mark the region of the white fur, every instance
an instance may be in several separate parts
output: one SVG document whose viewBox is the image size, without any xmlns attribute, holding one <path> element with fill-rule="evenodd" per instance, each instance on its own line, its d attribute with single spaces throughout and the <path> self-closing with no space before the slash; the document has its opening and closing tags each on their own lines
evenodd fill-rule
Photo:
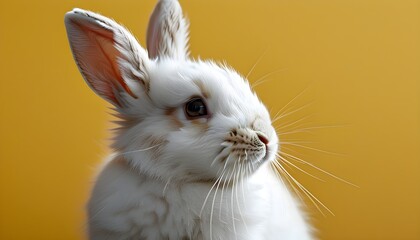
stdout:
<svg viewBox="0 0 420 240">
<path fill-rule="evenodd" d="M 105 165 L 98 177 L 88 205 L 89 239 L 251 239 L 264 239 L 301 240 L 312 239 L 307 225 L 297 203 L 271 167 L 278 147 L 278 139 L 271 122 L 268 112 L 244 78 L 231 68 L 208 61 L 195 61 L 188 58 L 187 47 L 187 27 L 178 2 L 174 0 L 161 0 L 152 15 L 149 27 L 148 46 L 149 54 L 137 43 L 129 32 L 113 21 L 100 15 L 79 9 L 66 13 L 66 23 L 70 44 L 82 75 L 97 94 L 115 105 L 121 126 L 117 131 L 113 145 L 115 153 Z M 209 115 L 196 119 L 188 119 L 184 110 L 185 105 L 192 97 L 200 97 L 205 102 Z"/>
<path fill-rule="evenodd" d="M 283 184 L 279 181 L 267 164 L 262 167 L 248 179 L 237 183 L 235 188 L 225 188 L 222 195 L 220 188 L 216 195 L 214 190 L 209 195 L 200 217 L 200 212 L 206 197 L 212 185 L 207 183 L 183 183 L 158 181 L 141 176 L 135 171 L 111 160 L 104 169 L 98 178 L 89 203 L 89 219 L 91 239 L 180 239 L 193 236 L 197 229 L 202 232 L 201 239 L 210 239 L 210 231 L 212 231 L 212 239 L 248 239 L 252 240 L 265 239 L 299 240 L 310 239 L 306 225 L 301 216 L 294 201 Z M 210 230 L 210 217 L 213 212 L 213 223 Z"/>
</svg>

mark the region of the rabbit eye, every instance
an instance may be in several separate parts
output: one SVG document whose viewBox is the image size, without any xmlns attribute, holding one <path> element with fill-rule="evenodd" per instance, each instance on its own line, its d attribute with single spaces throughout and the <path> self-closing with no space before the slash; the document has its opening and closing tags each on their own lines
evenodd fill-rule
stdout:
<svg viewBox="0 0 420 240">
<path fill-rule="evenodd" d="M 186 103 L 185 108 L 185 113 L 188 118 L 197 118 L 205 116 L 207 116 L 207 110 L 206 106 L 204 102 L 201 98 L 194 98 L 192 99 Z"/>
</svg>

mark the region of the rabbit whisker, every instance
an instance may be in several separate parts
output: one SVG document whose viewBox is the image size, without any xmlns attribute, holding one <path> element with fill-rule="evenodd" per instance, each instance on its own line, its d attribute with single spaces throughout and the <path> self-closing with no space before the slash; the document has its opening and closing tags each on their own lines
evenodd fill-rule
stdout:
<svg viewBox="0 0 420 240">
<path fill-rule="evenodd" d="M 231 155 L 229 154 L 226 160 L 225 159 L 225 163 L 223 169 L 223 170 L 227 168 L 226 167 Z"/>
<path fill-rule="evenodd" d="M 162 194 L 164 196 L 166 191 L 169 184 L 172 179 L 172 177 L 170 177 L 166 183 L 163 189 Z"/>
<path fill-rule="evenodd" d="M 298 98 L 306 92 L 309 87 L 308 85 L 307 87 L 306 87 L 297 95 L 292 99 L 278 111 L 278 113 L 274 116 L 274 120 L 276 118 L 278 114 L 279 114 L 283 111 L 292 103 Z M 273 121 L 272 123 L 274 123 Z"/>
<path fill-rule="evenodd" d="M 290 154 L 283 152 L 279 152 L 280 155 L 283 154 L 283 159 L 287 157 L 288 157 L 293 160 L 297 161 L 303 164 L 310 166 L 315 169 L 320 171 L 327 175 L 328 175 L 338 180 L 355 187 L 357 188 L 361 188 L 359 186 L 341 178 L 323 169 L 318 167 L 313 164 L 306 161 L 300 158 Z"/>
<path fill-rule="evenodd" d="M 283 178 L 285 178 L 288 183 L 289 183 L 288 186 L 291 186 L 294 192 L 299 198 L 301 202 L 307 206 L 307 205 L 304 199 L 303 198 L 301 193 L 292 183 L 286 176 L 284 177 L 280 174 L 282 173 L 282 170 L 277 167 L 277 162 L 273 162 L 271 165 L 272 168 L 275 173 L 276 171 L 276 173 L 278 177 L 282 183 L 283 185 L 287 187 L 286 183 L 283 180 Z"/>
<path fill-rule="evenodd" d="M 282 69 L 278 69 L 264 75 L 255 81 L 251 86 L 252 90 L 253 89 L 257 86 L 271 79 L 267 79 L 272 75 L 279 72 L 282 72 L 288 69 L 286 68 L 280 68 Z"/>
<path fill-rule="evenodd" d="M 153 146 L 143 149 L 136 150 L 120 153 L 116 155 L 118 156 L 132 153 L 141 152 L 145 151 L 150 150 L 159 146 L 163 145 L 165 143 L 159 143 L 161 144 L 157 144 Z"/>
<path fill-rule="evenodd" d="M 233 228 L 234 233 L 235 237 L 236 240 L 237 240 L 237 235 L 235 222 L 234 209 L 234 192 L 232 187 L 231 196 L 231 213 Z M 234 186 L 235 182 L 234 175 L 234 171 L 235 173 L 237 161 L 235 161 L 234 166 L 232 172 L 231 179 L 233 175 L 233 177 L 233 181 L 232 186 Z M 239 160 L 240 162 L 240 159 Z"/>
<path fill-rule="evenodd" d="M 216 180 L 208 192 L 208 194 L 206 196 L 200 211 L 199 216 L 201 219 L 202 213 L 209 197 L 212 191 L 217 184 L 219 182 L 217 181 Z"/>
<path fill-rule="evenodd" d="M 339 156 L 347 156 L 344 154 L 337 153 L 333 152 L 330 152 L 328 151 L 315 148 L 304 145 L 302 145 L 297 143 L 287 142 L 282 143 L 285 145 L 291 145 L 293 146 L 302 148 L 311 150 L 316 151 L 323 153 Z"/>
<path fill-rule="evenodd" d="M 212 167 L 215 163 L 216 161 L 220 159 L 219 155 L 224 151 L 225 148 L 226 150 L 226 147 L 223 147 L 219 152 L 219 153 L 213 160 L 210 166 Z"/>
<path fill-rule="evenodd" d="M 243 163 L 241 162 L 239 162 L 239 166 L 237 176 L 236 184 L 234 184 L 236 199 L 236 203 L 238 207 L 238 211 L 242 221 L 244 223 L 245 229 L 249 236 L 249 232 L 248 227 L 245 220 L 244 221 L 243 214 L 241 209 L 241 205 L 239 201 L 238 194 L 238 185 L 240 181 L 242 183 L 244 179 L 243 178 L 242 171 L 243 167 Z M 242 193 L 243 195 L 243 192 Z"/>
<path fill-rule="evenodd" d="M 309 173 L 301 168 L 300 168 L 294 164 L 289 161 L 285 158 L 278 154 L 275 155 L 279 158 L 279 160 L 285 163 L 290 166 L 294 167 L 304 173 L 320 181 L 325 182 L 326 182 L 326 181 L 314 175 Z"/>
<path fill-rule="evenodd" d="M 248 78 L 251 74 L 255 68 L 263 58 L 266 54 L 268 49 L 268 46 L 253 65 L 245 77 L 245 79 L 249 79 Z"/>
<path fill-rule="evenodd" d="M 273 124 L 280 119 L 292 114 L 301 110 L 313 104 L 313 102 L 309 102 L 311 103 L 308 103 L 300 107 L 299 108 L 289 112 L 286 112 L 275 118 L 272 122 Z"/>
<path fill-rule="evenodd" d="M 222 189 L 220 198 L 219 209 L 219 221 L 223 222 L 221 218 L 222 214 L 222 205 L 224 193 L 225 186 L 227 181 L 226 180 L 223 182 Z"/>
<path fill-rule="evenodd" d="M 342 124 L 340 125 L 329 125 L 313 126 L 311 127 L 303 128 L 304 130 L 319 129 L 331 128 L 344 127 L 349 125 L 347 124 Z"/>
<path fill-rule="evenodd" d="M 214 192 L 212 203 L 210 215 L 210 240 L 214 239 L 212 237 L 212 227 L 213 219 L 214 205 L 218 190 L 222 179 L 225 173 L 225 171 L 223 171 L 221 176 L 218 178 L 216 182 L 218 182 L 218 183 L 216 187 L 215 194 Z"/>
<path fill-rule="evenodd" d="M 321 129 L 330 128 L 343 127 L 348 125 L 328 125 L 314 126 L 310 126 L 302 128 L 298 128 L 301 127 L 302 127 L 306 124 L 302 124 L 297 126 L 296 127 L 289 130 L 289 132 L 283 132 L 279 133 L 284 135 L 298 132 L 310 132 L 306 130 Z M 275 129 L 278 131 L 286 127 L 276 127 Z"/>
<path fill-rule="evenodd" d="M 298 119 L 298 120 L 290 122 L 286 124 L 281 125 L 277 127 L 276 126 L 276 130 L 278 130 L 285 129 L 298 123 L 313 116 L 313 114 L 309 114 L 309 115 L 303 117 Z"/>
<path fill-rule="evenodd" d="M 314 205 L 320 212 L 323 216 L 325 216 L 324 212 L 321 209 L 318 204 L 319 204 L 325 209 L 332 215 L 335 216 L 333 212 L 328 208 L 317 198 L 308 190 L 300 183 L 294 178 L 292 177 L 286 169 L 277 162 L 272 162 L 276 164 L 277 169 L 286 174 L 285 176 L 291 179 L 295 185 L 299 187 L 302 191 Z"/>
<path fill-rule="evenodd" d="M 299 133 L 308 133 L 308 134 L 312 133 L 306 130 L 302 130 L 298 129 L 299 130 L 295 130 L 287 132 L 282 132 L 278 134 L 279 136 L 286 135 L 294 134 Z"/>
</svg>

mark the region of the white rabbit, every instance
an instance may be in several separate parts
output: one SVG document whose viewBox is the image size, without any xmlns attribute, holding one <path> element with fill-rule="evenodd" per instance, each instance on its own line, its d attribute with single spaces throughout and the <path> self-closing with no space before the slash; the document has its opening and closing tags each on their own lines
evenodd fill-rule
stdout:
<svg viewBox="0 0 420 240">
<path fill-rule="evenodd" d="M 244 78 L 232 69 L 209 61 L 193 60 L 188 57 L 188 25 L 177 0 L 160 0 L 151 16 L 147 34 L 147 52 L 127 30 L 112 20 L 88 11 L 76 9 L 66 14 L 65 23 L 72 52 L 79 69 L 89 86 L 100 96 L 113 104 L 121 121 L 112 146 L 115 152 L 109 159 L 96 180 L 88 206 L 88 226 L 90 239 L 98 240 L 113 239 L 227 239 L 253 240 L 264 239 L 299 240 L 312 239 L 310 229 L 296 201 L 271 167 L 279 143 L 268 112 Z"/>
</svg>

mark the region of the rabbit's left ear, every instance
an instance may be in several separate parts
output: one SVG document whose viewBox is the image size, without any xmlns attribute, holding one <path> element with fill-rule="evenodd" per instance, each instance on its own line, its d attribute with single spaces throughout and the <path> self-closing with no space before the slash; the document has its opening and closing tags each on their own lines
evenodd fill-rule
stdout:
<svg viewBox="0 0 420 240">
<path fill-rule="evenodd" d="M 149 57 L 150 59 L 166 57 L 183 60 L 188 57 L 188 24 L 186 20 L 183 16 L 181 7 L 177 0 L 160 0 L 156 6 L 150 18 L 147 33 L 147 46 Z"/>
<path fill-rule="evenodd" d="M 126 102 L 130 97 L 135 98 L 139 97 L 140 92 L 140 88 L 148 89 L 148 71 L 150 63 L 147 53 L 138 43 L 135 39 L 125 28 L 108 18 L 92 12 L 80 9 L 75 9 L 65 15 L 65 23 L 72 52 L 79 69 L 87 83 L 97 94 L 111 103 L 118 107 L 124 107 Z"/>
</svg>

